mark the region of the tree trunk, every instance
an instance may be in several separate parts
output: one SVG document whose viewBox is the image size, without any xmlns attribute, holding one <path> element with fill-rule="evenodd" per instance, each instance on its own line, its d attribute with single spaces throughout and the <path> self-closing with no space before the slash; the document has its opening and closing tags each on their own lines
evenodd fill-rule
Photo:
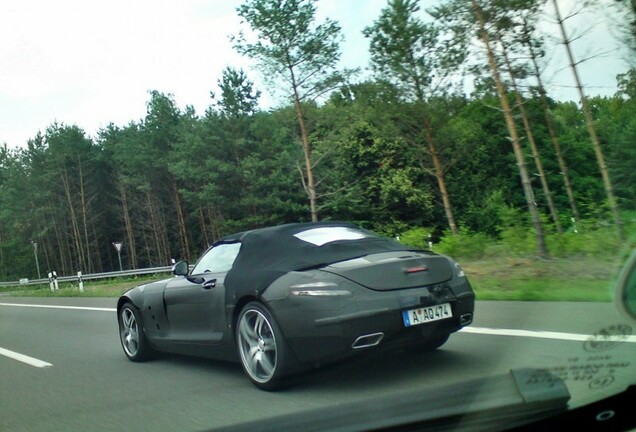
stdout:
<svg viewBox="0 0 636 432">
<path fill-rule="evenodd" d="M 99 243 L 99 238 L 95 224 L 92 224 L 92 233 L 94 244 L 98 246 L 94 248 L 95 252 L 95 257 L 93 265 L 93 271 L 98 273 L 102 273 L 104 271 L 102 257 L 101 252 L 101 248 L 99 247 L 100 241 Z"/>
<path fill-rule="evenodd" d="M 43 249 L 42 247 L 44 258 L 44 267 L 42 267 L 42 261 L 40 261 L 40 268 L 41 270 L 40 275 L 44 278 L 48 277 L 47 276 L 47 271 L 51 266 L 50 267 L 51 258 L 50 256 L 53 252 L 53 250 L 55 246 L 49 242 L 45 242 Z"/>
<path fill-rule="evenodd" d="M 82 165 L 81 160 L 78 154 L 78 171 L 80 191 L 80 207 L 82 218 L 84 238 L 84 242 L 86 249 L 85 257 L 86 260 L 84 270 L 88 273 L 92 273 L 93 269 L 91 257 L 90 252 L 90 245 L 88 231 L 88 211 L 85 193 L 84 181 Z"/>
<path fill-rule="evenodd" d="M 4 269 L 8 268 L 5 262 L 3 250 L 3 248 L 0 248 L 0 268 Z M 3 237 L 3 232 L 1 228 L 0 231 L 0 244 L 4 244 L 5 241 Z M 9 274 L 5 273 L 1 275 L 4 278 L 8 276 L 8 275 Z"/>
<path fill-rule="evenodd" d="M 72 257 L 68 243 L 64 245 L 64 240 L 68 238 L 68 236 L 62 237 L 60 231 L 57 221 L 56 212 L 56 206 L 54 206 L 52 202 L 49 202 L 49 212 L 50 212 L 57 245 L 59 264 L 61 264 L 63 273 L 66 274 L 66 269 L 67 263 L 72 262 Z M 53 260 L 51 259 L 47 264 L 48 269 L 51 270 L 51 263 Z M 54 251 L 51 252 L 54 254 Z"/>
<path fill-rule="evenodd" d="M 570 45 L 570 41 L 567 35 L 561 15 L 556 0 L 552 0 L 557 20 L 570 65 L 575 81 L 576 87 L 580 96 L 581 108 L 583 112 L 587 128 L 596 156 L 611 212 L 612 212 L 618 236 L 621 241 L 625 238 L 616 200 L 613 191 L 612 185 L 600 143 L 593 123 L 593 119 L 589 108 L 582 84 L 579 77 L 574 58 Z"/>
<path fill-rule="evenodd" d="M 305 164 L 305 173 L 307 178 L 306 187 L 306 191 L 308 195 L 310 203 L 310 212 L 312 222 L 318 222 L 317 201 L 311 156 L 311 149 L 309 141 L 308 134 L 296 83 L 293 68 L 289 67 L 293 91 L 294 105 L 299 125 L 304 156 Z"/>
<path fill-rule="evenodd" d="M 182 207 L 181 200 L 176 181 L 175 176 L 171 176 L 171 180 L 178 223 L 182 249 L 182 258 L 189 261 L 189 244 L 188 237 L 185 220 Z"/>
<path fill-rule="evenodd" d="M 130 211 L 126 191 L 126 187 L 122 179 L 119 183 L 122 207 L 122 211 L 124 220 L 124 225 L 127 241 L 127 253 L 129 265 L 134 269 L 138 268 L 138 265 L 136 253 L 136 244 L 130 217 Z"/>
<path fill-rule="evenodd" d="M 516 158 L 525 197 L 535 231 L 538 255 L 544 258 L 548 256 L 543 229 L 534 198 L 527 169 L 524 155 L 521 148 L 519 138 L 512 114 L 512 110 L 508 101 L 505 89 L 500 76 L 499 70 L 494 53 L 491 46 L 490 39 L 485 27 L 485 21 L 481 9 L 475 0 L 471 0 L 472 6 L 480 28 L 480 36 L 486 48 L 488 59 L 496 86 L 507 127 Z"/>
<path fill-rule="evenodd" d="M 213 208 L 207 207 L 209 223 L 211 228 L 212 239 L 213 243 L 221 237 L 221 233 L 219 227 L 219 220 L 221 217 Z"/>
<path fill-rule="evenodd" d="M 163 253 L 162 243 L 160 237 L 158 218 L 156 214 L 155 208 L 153 204 L 151 195 L 150 191 L 146 191 L 146 196 L 147 204 L 150 216 L 151 228 L 153 234 L 153 238 L 155 249 L 155 255 L 152 259 L 151 264 L 163 263 L 164 260 Z"/>
<path fill-rule="evenodd" d="M 536 78 L 547 128 L 554 148 L 566 192 L 573 217 L 578 221 L 580 217 L 576 203 L 571 182 L 569 177 L 568 168 L 562 153 L 561 148 L 556 132 L 548 104 L 545 89 L 541 77 L 541 73 L 538 64 L 536 53 L 530 39 L 530 33 L 526 23 L 524 21 L 524 30 L 525 38 L 534 69 L 534 73 Z"/>
<path fill-rule="evenodd" d="M 446 217 L 452 234 L 456 236 L 459 232 L 453 215 L 450 199 L 446 187 L 444 175 L 444 170 L 438 154 L 430 122 L 427 116 L 424 116 L 424 123 L 427 142 L 435 170 L 435 174 L 440 192 Z"/>
<path fill-rule="evenodd" d="M 73 234 L 73 240 L 75 244 L 76 250 L 77 261 L 75 264 L 76 268 L 72 268 L 72 271 L 86 270 L 84 267 L 84 261 L 81 235 L 70 189 L 70 185 L 67 171 L 65 167 L 60 173 L 62 183 L 69 210 L 69 214 L 71 221 L 71 226 Z M 71 267 L 73 267 L 73 263 L 71 263 Z"/>
<path fill-rule="evenodd" d="M 548 206 L 552 220 L 558 233 L 562 235 L 563 231 L 554 204 L 551 191 L 549 187 L 541 159 L 530 125 L 527 111 L 525 108 L 525 103 L 518 89 L 510 61 L 508 55 L 507 50 L 500 35 L 498 35 L 504 59 L 511 82 L 513 91 L 518 108 L 521 115 L 522 121 L 531 150 L 532 154 Z"/>
<path fill-rule="evenodd" d="M 442 200 L 443 206 L 449 227 L 453 235 L 459 234 L 459 230 L 455 221 L 449 196 L 446 186 L 443 166 L 438 153 L 432 126 L 429 117 L 424 110 L 423 120 L 425 136 L 434 167 L 435 175 Z M 425 100 L 425 93 L 419 76 L 415 73 L 412 77 L 413 85 L 415 89 L 418 104 L 426 111 Z M 410 66 L 413 70 L 417 70 L 417 63 L 413 51 L 409 48 L 408 57 Z"/>
<path fill-rule="evenodd" d="M 203 236 L 204 244 L 205 242 L 205 248 L 207 248 L 210 244 L 208 236 L 203 207 L 199 206 L 199 215 L 200 229 Z"/>
</svg>

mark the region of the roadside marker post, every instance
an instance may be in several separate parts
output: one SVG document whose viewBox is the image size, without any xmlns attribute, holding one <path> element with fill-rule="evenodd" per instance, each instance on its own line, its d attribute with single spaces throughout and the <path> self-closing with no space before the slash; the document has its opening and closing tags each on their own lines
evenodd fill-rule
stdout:
<svg viewBox="0 0 636 432">
<path fill-rule="evenodd" d="M 81 271 L 78 271 L 77 275 L 78 279 L 79 289 L 80 292 L 84 292 L 84 288 L 83 284 L 82 273 Z"/>
<path fill-rule="evenodd" d="M 115 248 L 117 250 L 119 265 L 120 272 L 123 271 L 122 267 L 121 254 L 122 244 L 124 244 L 120 241 L 116 241 L 118 242 L 112 242 L 112 244 Z"/>
<path fill-rule="evenodd" d="M 53 282 L 55 291 L 58 291 L 59 289 L 59 287 L 57 279 L 57 275 L 56 271 L 54 271 L 52 272 L 53 276 Z"/>
<path fill-rule="evenodd" d="M 48 273 L 49 284 L 51 292 L 54 292 L 53 275 L 53 273 L 51 272 Z"/>
</svg>

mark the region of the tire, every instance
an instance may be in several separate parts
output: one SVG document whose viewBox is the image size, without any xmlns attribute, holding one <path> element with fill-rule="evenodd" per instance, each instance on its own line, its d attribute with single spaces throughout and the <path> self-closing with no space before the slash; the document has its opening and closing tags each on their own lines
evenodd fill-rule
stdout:
<svg viewBox="0 0 636 432">
<path fill-rule="evenodd" d="M 118 312 L 118 317 L 120 341 L 125 354 L 132 362 L 140 362 L 148 359 L 153 355 L 153 350 L 149 343 L 145 334 L 140 314 L 137 308 L 132 303 L 128 302 L 122 306 Z"/>
<path fill-rule="evenodd" d="M 286 376 L 289 372 L 292 365 L 292 358 L 285 339 L 280 328 L 267 308 L 259 302 L 249 302 L 240 312 L 236 327 L 236 340 L 238 355 L 244 371 L 253 384 L 261 389 L 270 391 L 280 389 L 288 383 Z"/>
</svg>

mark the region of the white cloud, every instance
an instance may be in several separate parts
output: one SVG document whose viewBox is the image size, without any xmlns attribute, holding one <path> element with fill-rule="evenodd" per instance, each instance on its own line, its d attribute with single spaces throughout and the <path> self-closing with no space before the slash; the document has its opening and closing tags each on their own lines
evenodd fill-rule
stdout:
<svg viewBox="0 0 636 432">
<path fill-rule="evenodd" d="M 227 36 L 236 29 L 239 22 L 234 10 L 236 2 L 170 1 L 132 1 L 114 0 L 106 2 L 68 0 L 48 1 L 22 0 L 0 6 L 0 39 L 6 42 L 0 46 L 0 142 L 6 141 L 11 147 L 22 145 L 40 129 L 55 121 L 79 125 L 90 133 L 110 122 L 120 124 L 143 117 L 148 96 L 147 91 L 154 89 L 173 94 L 180 105 L 192 104 L 201 112 L 209 103 L 209 92 L 214 88 L 223 68 L 228 65 L 246 66 L 247 62 L 234 52 Z"/>
<path fill-rule="evenodd" d="M 23 146 L 29 138 L 55 121 L 78 125 L 91 134 L 110 122 L 120 125 L 143 118 L 149 89 L 173 94 L 179 106 L 192 105 L 201 114 L 210 103 L 209 92 L 214 90 L 225 66 L 243 67 L 263 92 L 262 103 L 270 107 L 275 101 L 264 86 L 257 72 L 249 70 L 249 61 L 239 56 L 232 48 L 228 36 L 239 31 L 239 19 L 235 11 L 241 0 L 54 0 L 13 0 L 0 3 L 0 141 L 12 147 Z M 365 68 L 368 60 L 368 42 L 361 34 L 362 29 L 372 23 L 386 4 L 386 0 L 318 0 L 318 20 L 329 17 L 338 21 L 345 33 L 345 42 L 342 48 L 342 65 Z M 588 63 L 582 71 L 587 84 L 615 85 L 613 70 L 621 70 L 612 59 Z M 568 71 L 558 73 L 557 81 L 570 82 Z"/>
</svg>

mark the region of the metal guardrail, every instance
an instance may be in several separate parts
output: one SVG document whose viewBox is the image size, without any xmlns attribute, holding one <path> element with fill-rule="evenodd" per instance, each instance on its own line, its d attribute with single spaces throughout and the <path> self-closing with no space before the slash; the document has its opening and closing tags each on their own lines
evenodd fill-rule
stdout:
<svg viewBox="0 0 636 432">
<path fill-rule="evenodd" d="M 163 273 L 168 273 L 172 271 L 172 266 L 166 266 L 164 267 L 159 267 L 109 272 L 89 274 L 82 274 L 82 280 L 89 280 L 113 278 L 129 276 Z M 21 283 L 20 279 L 19 281 L 0 282 L 0 287 L 23 286 L 28 285 L 49 284 L 49 278 L 44 278 L 42 279 L 28 280 L 28 283 Z M 72 276 L 57 276 L 57 282 L 68 282 L 77 281 L 78 279 L 77 275 Z"/>
</svg>

